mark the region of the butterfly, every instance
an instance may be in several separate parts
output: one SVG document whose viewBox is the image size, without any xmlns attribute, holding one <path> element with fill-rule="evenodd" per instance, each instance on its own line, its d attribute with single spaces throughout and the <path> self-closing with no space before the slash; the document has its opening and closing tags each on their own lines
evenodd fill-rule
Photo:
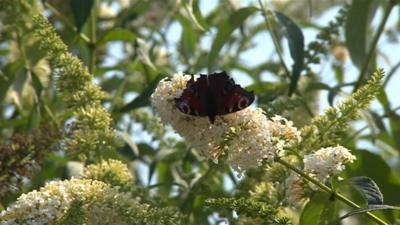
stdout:
<svg viewBox="0 0 400 225">
<path fill-rule="evenodd" d="M 243 109 L 249 106 L 254 100 L 254 94 L 245 90 L 239 85 L 235 84 L 234 80 L 228 76 L 226 72 L 226 71 L 213 73 L 207 76 L 202 74 L 195 80 L 193 75 L 187 83 L 186 87 L 180 97 L 175 99 L 175 106 L 182 112 L 189 115 L 204 117 L 207 116 L 212 124 L 213 124 L 217 115 L 223 115 L 235 112 Z"/>
</svg>

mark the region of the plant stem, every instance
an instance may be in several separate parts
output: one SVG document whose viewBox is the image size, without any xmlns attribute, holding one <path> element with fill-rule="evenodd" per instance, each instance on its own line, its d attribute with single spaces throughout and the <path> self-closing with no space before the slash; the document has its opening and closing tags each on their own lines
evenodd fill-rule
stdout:
<svg viewBox="0 0 400 225">
<path fill-rule="evenodd" d="M 293 166 L 287 162 L 279 158 L 276 158 L 275 161 L 295 172 L 305 179 L 317 186 L 321 189 L 329 193 L 334 195 L 335 197 L 349 206 L 355 208 L 361 208 L 360 206 L 349 199 L 343 195 L 333 190 L 329 187 L 315 179 L 310 176 L 299 169 Z M 370 219 L 374 221 L 378 224 L 385 225 L 389 225 L 384 221 L 382 220 L 378 217 L 369 212 L 366 212 L 366 214 Z"/>
<path fill-rule="evenodd" d="M 391 0 L 388 4 L 385 9 L 383 18 L 380 23 L 378 27 L 377 31 L 374 37 L 373 38 L 366 60 L 365 60 L 361 70 L 357 81 L 354 88 L 353 93 L 360 87 L 364 80 L 368 69 L 369 64 L 373 56 L 378 42 L 380 37 L 383 32 L 384 28 L 389 16 L 391 11 L 395 5 L 395 0 Z"/>
<path fill-rule="evenodd" d="M 282 51 L 280 47 L 278 39 L 276 36 L 269 18 L 268 17 L 268 13 L 263 3 L 262 4 L 262 0 L 259 0 L 259 4 L 261 8 L 261 10 L 265 19 L 266 24 L 270 33 L 272 39 L 282 66 L 284 66 L 283 67 L 285 71 L 285 75 L 288 79 L 290 76 L 290 72 L 287 66 L 284 61 Z"/>
<path fill-rule="evenodd" d="M 90 28 L 89 33 L 90 31 L 90 43 L 88 43 L 89 53 L 89 63 L 88 67 L 89 71 L 93 76 L 95 72 L 96 56 L 95 57 L 96 48 L 96 38 L 97 18 L 97 0 L 95 0 L 91 11 L 89 24 Z"/>
</svg>

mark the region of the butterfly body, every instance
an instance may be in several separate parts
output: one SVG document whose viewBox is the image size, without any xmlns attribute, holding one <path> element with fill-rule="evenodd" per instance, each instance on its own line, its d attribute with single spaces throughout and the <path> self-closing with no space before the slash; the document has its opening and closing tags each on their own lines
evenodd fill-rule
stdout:
<svg viewBox="0 0 400 225">
<path fill-rule="evenodd" d="M 195 81 L 194 76 L 188 81 L 187 85 L 182 94 L 181 97 L 175 100 L 177 108 L 182 112 L 189 115 L 198 116 L 207 116 L 212 124 L 215 120 L 216 115 L 223 115 L 235 112 L 245 108 L 251 104 L 254 100 L 254 95 L 252 92 L 248 92 L 235 83 L 224 71 L 220 73 L 215 73 L 208 75 L 201 75 Z"/>
</svg>

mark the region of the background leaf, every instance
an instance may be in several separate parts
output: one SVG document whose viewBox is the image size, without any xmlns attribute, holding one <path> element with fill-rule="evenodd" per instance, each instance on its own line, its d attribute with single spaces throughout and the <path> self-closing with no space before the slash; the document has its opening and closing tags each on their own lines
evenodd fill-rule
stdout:
<svg viewBox="0 0 400 225">
<path fill-rule="evenodd" d="M 311 198 L 304 208 L 300 216 L 299 225 L 319 225 L 326 224 L 332 220 L 336 216 L 335 203 L 336 202 L 332 201 L 327 193 L 320 192 L 316 192 Z"/>
<path fill-rule="evenodd" d="M 82 1 L 80 0 L 70 0 L 70 4 L 73 14 L 75 20 L 75 24 L 78 30 L 78 32 L 80 31 L 86 22 L 86 21 L 89 16 L 95 1 L 96 0 L 86 0 Z"/>
<path fill-rule="evenodd" d="M 226 41 L 235 29 L 242 25 L 247 18 L 255 12 L 259 10 L 254 7 L 245 7 L 247 8 L 242 8 L 234 12 L 229 18 L 224 21 L 222 21 L 218 28 L 218 32 L 212 44 L 208 57 L 208 71 L 210 72 L 214 70 L 217 63 L 218 56 L 221 49 L 226 42 Z"/>
<path fill-rule="evenodd" d="M 159 82 L 163 77 L 164 76 L 160 75 L 155 78 L 155 79 L 151 81 L 143 92 L 137 97 L 130 102 L 124 106 L 118 111 L 123 112 L 127 112 L 131 110 L 135 109 L 139 107 L 145 106 L 150 104 L 150 97 L 151 95 L 154 91 Z"/>
<path fill-rule="evenodd" d="M 114 29 L 107 32 L 98 40 L 97 44 L 102 44 L 106 43 L 110 41 L 122 41 L 129 42 L 133 43 L 135 41 L 136 37 L 136 35 L 131 31 L 126 29 L 118 28 L 116 29 Z"/>
<path fill-rule="evenodd" d="M 346 21 L 345 28 L 345 35 L 346 45 L 349 50 L 351 58 L 354 63 L 360 70 L 364 62 L 368 49 L 367 42 L 369 35 L 368 28 L 375 12 L 378 6 L 377 1 L 371 0 L 353 0 L 348 13 L 348 17 Z"/>
<path fill-rule="evenodd" d="M 293 22 L 290 18 L 279 12 L 275 12 L 277 18 L 281 26 L 282 25 L 286 32 L 284 34 L 288 41 L 291 58 L 295 61 L 292 67 L 292 71 L 290 79 L 289 89 L 288 93 L 290 97 L 296 89 L 298 80 L 299 80 L 300 74 L 303 69 L 304 65 L 304 37 L 302 31 L 297 24 Z"/>
</svg>

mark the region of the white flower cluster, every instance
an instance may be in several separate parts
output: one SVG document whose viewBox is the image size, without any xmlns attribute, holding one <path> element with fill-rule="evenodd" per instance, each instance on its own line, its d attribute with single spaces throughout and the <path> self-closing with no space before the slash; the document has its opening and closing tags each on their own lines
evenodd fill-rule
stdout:
<svg viewBox="0 0 400 225">
<path fill-rule="evenodd" d="M 49 182 L 46 186 L 41 188 L 40 191 L 33 191 L 22 195 L 10 206 L 0 214 L 0 221 L 2 225 L 16 225 L 20 224 L 35 225 L 55 224 L 69 209 L 73 201 L 77 200 L 85 203 L 81 209 L 84 210 L 87 221 L 87 224 L 130 224 L 124 222 L 118 213 L 119 207 L 127 209 L 133 205 L 138 206 L 138 200 L 132 199 L 128 193 L 120 193 L 117 188 L 112 188 L 107 184 L 99 181 L 95 181 L 87 179 L 73 179 L 70 180 Z M 144 211 L 147 205 L 141 205 Z"/>
<path fill-rule="evenodd" d="M 311 154 L 305 156 L 303 160 L 304 164 L 304 171 L 308 173 L 313 176 L 317 177 L 319 180 L 323 181 L 332 176 L 332 175 L 336 175 L 345 169 L 345 163 L 351 163 L 357 158 L 351 154 L 349 150 L 341 146 L 337 146 L 333 147 L 322 148 Z"/>
<path fill-rule="evenodd" d="M 261 165 L 263 160 L 273 161 L 274 157 L 282 155 L 284 147 L 291 142 L 300 140 L 300 132 L 293 126 L 292 122 L 278 116 L 273 117 L 272 120 L 268 120 L 264 114 L 263 110 L 259 108 L 248 107 L 240 111 L 222 116 L 217 116 L 214 124 L 211 124 L 206 117 L 198 117 L 187 115 L 179 111 L 175 105 L 175 99 L 180 97 L 183 91 L 186 87 L 186 83 L 192 77 L 179 73 L 173 76 L 170 80 L 166 79 L 162 80 L 151 97 L 152 105 L 161 118 L 162 123 L 169 124 L 195 148 L 207 157 L 217 163 L 220 155 L 227 153 L 228 157 L 228 162 L 235 171 L 242 172 L 248 168 Z"/>
</svg>

